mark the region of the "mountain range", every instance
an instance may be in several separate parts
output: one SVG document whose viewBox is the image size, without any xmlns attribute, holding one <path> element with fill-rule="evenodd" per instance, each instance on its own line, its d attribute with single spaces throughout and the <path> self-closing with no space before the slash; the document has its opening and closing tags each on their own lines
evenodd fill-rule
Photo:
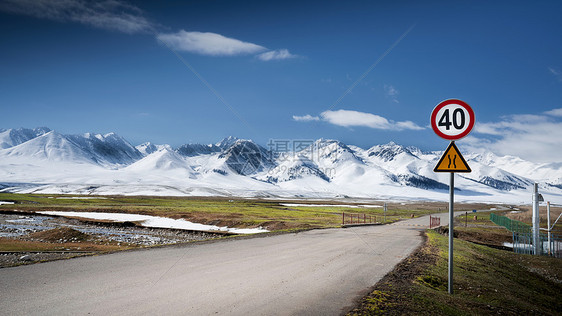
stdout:
<svg viewBox="0 0 562 316">
<path fill-rule="evenodd" d="M 432 172 L 443 152 L 426 152 L 414 147 L 405 147 L 392 142 L 364 149 L 335 140 L 295 141 L 275 141 L 266 148 L 250 140 L 228 137 L 215 144 L 187 144 L 177 147 L 147 143 L 136 146 L 114 133 L 98 134 L 66 135 L 43 127 L 32 129 L 0 129 L 0 191 L 8 192 L 37 193 L 214 196 L 266 197 L 271 198 L 354 198 L 359 199 L 448 200 L 449 174 Z M 538 182 L 545 199 L 562 202 L 562 163 L 535 163 L 511 156 L 499 156 L 490 152 L 468 153 L 463 154 L 471 168 L 471 173 L 455 174 L 455 200 L 515 203 L 530 203 L 531 189 L 534 182 Z M 462 141 L 456 144 L 462 151 Z"/>
</svg>

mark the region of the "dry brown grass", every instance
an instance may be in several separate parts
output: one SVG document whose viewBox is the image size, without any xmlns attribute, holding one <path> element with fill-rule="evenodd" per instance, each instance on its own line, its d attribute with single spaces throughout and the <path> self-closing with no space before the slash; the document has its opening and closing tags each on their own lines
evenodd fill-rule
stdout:
<svg viewBox="0 0 562 316">
<path fill-rule="evenodd" d="M 519 213 L 509 213 L 505 214 L 506 217 L 523 222 L 532 225 L 532 208 L 530 207 L 519 208 L 523 211 Z M 542 205 L 539 207 L 540 227 L 543 228 L 547 228 L 547 207 Z M 551 215 L 550 213 L 551 221 L 551 226 L 557 218 L 562 212 L 562 207 L 557 207 L 551 206 Z M 553 233 L 562 235 L 562 218 L 553 229 Z"/>
</svg>

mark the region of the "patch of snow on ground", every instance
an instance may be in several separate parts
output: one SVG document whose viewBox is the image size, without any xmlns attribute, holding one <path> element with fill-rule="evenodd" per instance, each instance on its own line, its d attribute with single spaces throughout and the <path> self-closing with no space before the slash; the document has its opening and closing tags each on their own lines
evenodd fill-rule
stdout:
<svg viewBox="0 0 562 316">
<path fill-rule="evenodd" d="M 139 222 L 139 224 L 146 227 L 163 228 L 179 229 L 199 231 L 221 231 L 239 234 L 250 234 L 268 232 L 268 230 L 257 228 L 250 228 L 244 229 L 224 227 L 194 223 L 181 219 L 173 219 L 169 218 L 145 215 L 120 213 L 81 212 L 42 211 L 37 211 L 36 213 L 47 215 L 51 215 L 69 217 L 76 217 L 101 220 L 108 220 L 116 222 L 123 222 L 127 221 L 132 222 Z"/>
<path fill-rule="evenodd" d="M 14 202 L 2 201 L 0 201 L 0 205 L 9 205 L 14 204 Z"/>
</svg>

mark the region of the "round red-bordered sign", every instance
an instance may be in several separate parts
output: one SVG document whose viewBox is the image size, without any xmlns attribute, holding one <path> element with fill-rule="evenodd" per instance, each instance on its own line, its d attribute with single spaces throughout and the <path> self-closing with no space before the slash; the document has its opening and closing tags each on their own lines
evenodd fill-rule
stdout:
<svg viewBox="0 0 562 316">
<path fill-rule="evenodd" d="M 475 120 L 475 116 L 473 110 L 466 102 L 456 99 L 450 99 L 440 102 L 433 110 L 431 116 L 431 124 L 432 128 L 437 135 L 447 140 L 458 140 L 468 135 L 474 126 Z"/>
</svg>

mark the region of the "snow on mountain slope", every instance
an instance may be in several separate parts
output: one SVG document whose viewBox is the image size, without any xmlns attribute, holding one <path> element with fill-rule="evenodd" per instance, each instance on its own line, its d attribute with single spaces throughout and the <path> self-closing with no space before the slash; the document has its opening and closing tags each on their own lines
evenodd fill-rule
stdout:
<svg viewBox="0 0 562 316">
<path fill-rule="evenodd" d="M 222 148 L 216 145 L 188 144 L 184 144 L 176 149 L 177 153 L 183 156 L 189 157 L 201 155 L 205 155 L 215 153 L 221 152 Z"/>
<path fill-rule="evenodd" d="M 272 183 L 284 182 L 309 177 L 316 177 L 324 181 L 328 182 L 330 181 L 329 170 L 321 170 L 314 161 L 305 155 L 296 153 L 280 153 L 277 158 L 275 166 L 266 170 L 256 177 L 257 178 Z"/>
<path fill-rule="evenodd" d="M 219 156 L 220 159 L 224 159 L 225 165 L 231 170 L 238 174 L 246 176 L 258 173 L 274 166 L 271 154 L 264 148 L 249 140 L 237 140 L 221 152 Z"/>
<path fill-rule="evenodd" d="M 386 171 L 393 182 L 402 186 L 409 186 L 424 189 L 430 189 L 443 190 L 447 189 L 447 185 L 441 182 L 439 178 L 432 172 L 426 172 L 428 169 L 431 170 L 430 166 L 433 160 L 421 159 L 416 155 L 421 155 L 421 151 L 415 148 L 406 148 L 392 142 L 384 145 L 376 145 L 365 151 L 356 153 L 361 156 L 366 163 L 371 165 L 378 166 Z M 415 155 L 412 151 L 416 151 Z"/>
<path fill-rule="evenodd" d="M 70 163 L 96 163 L 104 166 L 123 165 L 127 165 L 143 157 L 140 152 L 121 137 L 113 133 L 104 135 L 98 134 L 70 135 L 62 135 L 55 131 L 51 131 L 41 134 L 41 133 L 49 129 L 26 130 L 28 131 L 24 134 L 28 136 L 39 135 L 28 140 L 23 136 L 17 139 L 23 141 L 19 144 L 0 151 L 0 157 L 10 157 L 21 156 L 40 160 L 57 161 L 64 161 Z M 35 131 L 33 135 L 29 131 Z"/>
<path fill-rule="evenodd" d="M 498 156 L 490 152 L 486 152 L 484 153 L 467 155 L 467 160 L 476 161 L 484 165 L 501 169 L 516 175 L 538 179 L 554 184 L 562 184 L 562 163 L 535 163 L 521 159 L 522 158 L 511 156 Z"/>
<path fill-rule="evenodd" d="M 109 133 L 104 135 L 87 133 L 83 135 L 67 135 L 66 137 L 81 148 L 93 158 L 93 160 L 102 165 L 127 165 L 142 158 L 144 156 L 139 151 L 124 139 L 114 133 Z"/>
<path fill-rule="evenodd" d="M 343 165 L 354 164 L 363 164 L 362 159 L 356 156 L 355 152 L 345 144 L 336 140 L 329 140 L 321 139 L 316 141 L 308 148 L 301 151 L 304 153 L 310 153 L 313 160 L 317 161 L 318 166 L 325 168 L 336 168 Z"/>
<path fill-rule="evenodd" d="M 164 147 L 154 152 L 124 168 L 123 170 L 129 170 L 139 172 L 153 172 L 157 170 L 165 170 L 186 171 L 190 173 L 194 173 L 194 172 L 185 160 L 178 154 L 174 151 L 169 148 Z"/>
<path fill-rule="evenodd" d="M 146 156 L 165 147 L 169 147 L 169 145 L 157 145 L 153 144 L 150 142 L 145 142 L 145 143 L 135 146 L 136 149 L 144 156 Z"/>
<path fill-rule="evenodd" d="M 418 199 L 443 200 L 447 198 L 449 174 L 432 172 L 442 152 L 424 152 L 414 147 L 404 147 L 394 143 L 374 146 L 366 150 L 334 140 L 317 140 L 298 152 L 272 153 L 252 141 L 229 137 L 214 145 L 187 144 L 174 149 L 167 145 L 142 144 L 135 148 L 124 139 L 113 133 L 105 134 L 63 135 L 47 129 L 22 130 L 0 130 L 0 139 L 7 148 L 0 149 L 0 190 L 15 192 L 100 194 L 201 195 L 284 198 L 337 198 L 352 197 L 382 199 Z M 532 181 L 539 181 L 543 194 L 550 195 L 554 201 L 562 202 L 562 166 L 555 164 L 536 164 L 509 156 L 500 157 L 491 153 L 464 153 L 473 172 L 456 176 L 455 186 L 457 201 L 528 202 Z"/>
<path fill-rule="evenodd" d="M 34 138 L 21 144 L 0 151 L 0 157 L 19 157 L 47 161 L 63 161 L 71 163 L 95 163 L 95 159 L 81 148 L 64 136 L 54 131 L 50 131 L 50 132 Z"/>
<path fill-rule="evenodd" d="M 230 147 L 239 140 L 239 138 L 231 136 L 228 136 L 217 143 L 214 145 L 224 150 L 225 150 Z"/>
<path fill-rule="evenodd" d="M 0 149 L 3 149 L 15 146 L 21 144 L 34 138 L 48 133 L 51 130 L 45 127 L 39 127 L 41 128 L 29 129 L 24 128 L 14 129 L 0 129 Z"/>
<path fill-rule="evenodd" d="M 508 191 L 518 189 L 524 189 L 532 185 L 533 181 L 498 168 L 488 166 L 472 160 L 469 163 L 473 172 L 463 175 L 463 177 L 467 179 L 471 179 L 476 182 L 501 190 Z"/>
</svg>

